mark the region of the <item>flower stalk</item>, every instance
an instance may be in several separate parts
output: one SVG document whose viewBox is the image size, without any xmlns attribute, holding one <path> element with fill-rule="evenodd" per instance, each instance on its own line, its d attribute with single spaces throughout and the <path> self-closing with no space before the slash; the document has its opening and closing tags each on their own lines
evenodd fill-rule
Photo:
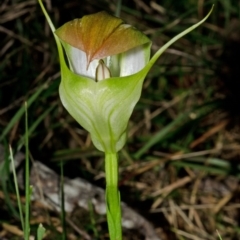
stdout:
<svg viewBox="0 0 240 240">
<path fill-rule="evenodd" d="M 113 240 L 121 240 L 122 238 L 121 214 L 121 208 L 120 193 L 118 190 L 118 157 L 117 153 L 106 153 L 105 156 L 105 164 L 106 186 L 106 200 L 107 218 L 108 222 L 110 239 Z"/>
</svg>

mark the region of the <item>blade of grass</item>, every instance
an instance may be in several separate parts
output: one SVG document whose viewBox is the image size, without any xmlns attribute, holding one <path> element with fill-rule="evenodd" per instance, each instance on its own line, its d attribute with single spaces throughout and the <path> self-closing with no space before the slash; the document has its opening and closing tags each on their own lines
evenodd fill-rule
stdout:
<svg viewBox="0 0 240 240">
<path fill-rule="evenodd" d="M 12 168 L 14 181 L 15 188 L 17 200 L 19 213 L 20 217 L 20 219 L 23 231 L 25 229 L 25 225 L 24 222 L 22 206 L 20 198 L 19 190 L 18 186 L 18 182 L 15 168 L 14 160 L 11 146 L 9 146 L 10 158 L 12 164 Z"/>
<path fill-rule="evenodd" d="M 213 174 L 224 175 L 228 175 L 231 169 L 229 168 L 217 168 L 214 166 L 205 165 L 193 163 L 181 161 L 177 161 L 175 162 L 171 162 L 171 164 L 177 167 L 188 167 L 194 169 L 203 171 L 207 173 Z"/>
<path fill-rule="evenodd" d="M 30 195 L 31 195 L 29 175 L 29 142 L 28 135 L 29 137 L 28 130 L 28 106 L 26 101 L 25 103 L 25 133 L 26 131 L 25 138 L 25 223 L 24 234 L 25 240 L 27 240 L 29 239 L 30 231 L 30 224 L 29 219 L 30 211 L 29 213 L 30 207 Z"/>
<path fill-rule="evenodd" d="M 94 210 L 92 204 L 92 202 L 90 202 L 88 203 L 90 218 L 91 224 L 91 228 L 94 234 L 94 237 L 97 239 L 99 239 L 99 236 L 98 231 L 96 227 L 96 223 L 94 215 Z"/>
<path fill-rule="evenodd" d="M 37 231 L 37 240 L 42 240 L 46 231 L 46 230 L 43 226 L 42 224 L 39 224 Z"/>
<path fill-rule="evenodd" d="M 122 4 L 122 0 L 116 0 L 117 2 L 116 10 L 115 15 L 115 16 L 120 17 L 121 8 Z"/>
<path fill-rule="evenodd" d="M 222 159 L 210 157 L 195 157 L 197 158 L 192 157 L 188 160 L 193 161 L 197 163 L 206 164 L 214 166 L 218 168 L 223 168 L 228 169 L 226 168 L 231 168 L 231 166 L 230 162 Z M 185 156 L 184 159 L 186 159 Z"/>
<path fill-rule="evenodd" d="M 218 230 L 216 230 L 218 236 L 220 240 L 222 240 L 222 238 Z"/>
<path fill-rule="evenodd" d="M 9 151 L 6 142 L 4 145 L 4 148 L 1 144 L 0 147 L 0 152 L 3 152 L 3 161 L 4 162 L 0 162 L 0 177 L 1 187 L 4 194 L 5 202 L 10 211 L 13 215 L 14 217 L 19 218 L 19 213 L 15 208 L 14 204 L 13 204 L 9 194 L 9 188 L 7 184 L 8 179 L 9 181 L 10 173 L 10 166 L 8 166 L 12 163 L 9 160 Z M 0 160 L 1 161 L 1 158 Z"/>
</svg>

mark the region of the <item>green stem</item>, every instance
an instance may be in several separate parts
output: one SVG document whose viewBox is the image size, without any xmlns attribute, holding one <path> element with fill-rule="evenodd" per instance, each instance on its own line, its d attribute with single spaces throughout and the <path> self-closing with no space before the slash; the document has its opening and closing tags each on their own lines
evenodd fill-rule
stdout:
<svg viewBox="0 0 240 240">
<path fill-rule="evenodd" d="M 28 126 L 28 112 L 27 107 L 28 109 L 27 102 L 25 102 L 25 126 L 26 130 L 25 139 L 25 199 L 25 220 L 24 239 L 27 240 L 29 239 L 30 232 L 30 228 L 29 224 L 30 224 L 29 218 L 30 212 L 30 197 L 31 193 L 30 192 L 30 188 L 29 169 L 29 142 L 28 137 L 29 139 Z"/>
<path fill-rule="evenodd" d="M 118 190 L 118 157 L 117 153 L 105 153 L 105 161 L 106 183 L 106 196 L 107 218 L 108 224 L 110 239 L 113 240 L 122 240 L 122 235 L 121 214 L 121 207 L 120 194 Z"/>
</svg>

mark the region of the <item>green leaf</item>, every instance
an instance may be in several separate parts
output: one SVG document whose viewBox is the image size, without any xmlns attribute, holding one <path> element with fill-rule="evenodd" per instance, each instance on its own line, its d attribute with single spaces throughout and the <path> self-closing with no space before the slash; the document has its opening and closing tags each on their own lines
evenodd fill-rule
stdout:
<svg viewBox="0 0 240 240">
<path fill-rule="evenodd" d="M 37 231 L 37 240 L 42 240 L 46 231 L 46 230 L 43 226 L 42 224 L 39 224 Z"/>
</svg>

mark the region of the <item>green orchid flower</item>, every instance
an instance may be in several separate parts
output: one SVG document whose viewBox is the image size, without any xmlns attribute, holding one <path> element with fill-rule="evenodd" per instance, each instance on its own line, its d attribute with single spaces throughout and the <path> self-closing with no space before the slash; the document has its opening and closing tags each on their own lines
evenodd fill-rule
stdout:
<svg viewBox="0 0 240 240">
<path fill-rule="evenodd" d="M 118 189 L 118 160 L 117 153 L 124 145 L 126 141 L 127 129 L 128 122 L 133 110 L 141 95 L 143 81 L 153 65 L 165 50 L 177 40 L 197 27 L 205 21 L 211 13 L 212 9 L 204 19 L 184 31 L 173 38 L 163 46 L 150 58 L 150 53 L 151 41 L 142 33 L 130 25 L 124 24 L 122 20 L 103 12 L 98 13 L 85 16 L 80 19 L 76 19 L 65 24 L 55 31 L 55 28 L 41 1 L 39 3 L 55 37 L 59 54 L 61 70 L 61 80 L 59 92 L 61 100 L 64 106 L 77 122 L 90 133 L 94 145 L 101 151 L 105 152 L 106 194 L 107 217 L 110 237 L 111 240 L 122 240 L 120 195 Z M 68 65 L 65 60 L 64 49 L 65 51 Z"/>
<path fill-rule="evenodd" d="M 104 12 L 88 15 L 80 19 L 76 19 L 65 24 L 56 31 L 49 17 L 47 17 L 50 26 L 54 34 L 58 48 L 60 60 L 62 80 L 60 86 L 60 97 L 64 106 L 77 122 L 90 133 L 93 143 L 98 150 L 110 153 L 116 153 L 123 147 L 126 141 L 127 128 L 128 122 L 134 107 L 140 98 L 143 82 L 147 74 L 152 66 L 163 52 L 172 44 L 177 40 L 200 25 L 206 20 L 210 13 L 201 21 L 177 35 L 156 52 L 154 56 L 149 60 L 150 54 L 151 41 L 142 33 L 131 26 L 126 24 L 120 19 Z M 65 60 L 62 46 L 64 47 L 68 61 L 68 66 Z"/>
<path fill-rule="evenodd" d="M 139 99 L 146 71 L 140 71 L 149 63 L 151 42 L 146 36 L 136 29 L 129 25 L 123 23 L 121 19 L 110 15 L 105 12 L 99 12 L 99 13 L 88 15 L 80 19 L 76 19 L 65 24 L 54 32 L 61 41 L 67 56 L 70 68 L 67 67 L 63 58 L 60 58 L 62 77 L 60 88 L 60 97 L 64 106 L 68 111 L 78 122 L 83 127 L 90 133 L 93 142 L 97 149 L 104 152 L 117 152 L 123 147 L 126 141 L 126 135 L 128 122 L 134 107 Z"/>
</svg>

